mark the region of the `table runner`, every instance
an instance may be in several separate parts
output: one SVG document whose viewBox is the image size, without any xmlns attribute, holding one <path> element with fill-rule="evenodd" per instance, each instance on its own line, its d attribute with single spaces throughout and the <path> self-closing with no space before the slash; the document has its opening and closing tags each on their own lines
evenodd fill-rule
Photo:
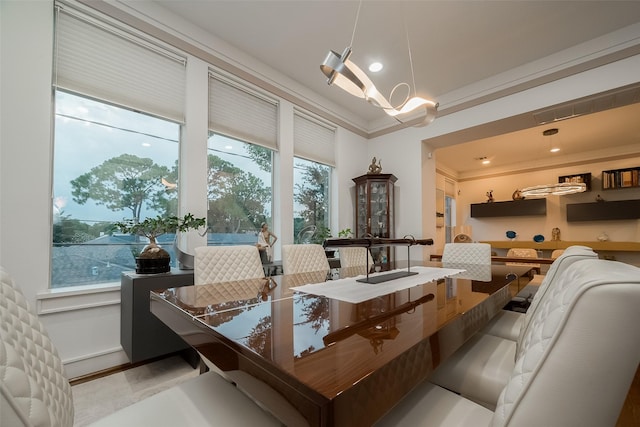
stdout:
<svg viewBox="0 0 640 427">
<path fill-rule="evenodd" d="M 466 271 L 463 269 L 443 268 L 435 267 L 412 267 L 411 271 L 419 274 L 400 278 L 381 283 L 373 284 L 358 282 L 355 280 L 367 277 L 363 275 L 354 277 L 328 281 L 320 283 L 310 284 L 290 288 L 291 290 L 332 298 L 351 303 L 359 303 L 380 296 L 388 294 L 454 275 Z M 389 272 L 374 273 L 369 275 L 369 277 L 401 271 L 407 270 L 393 270 Z"/>
</svg>

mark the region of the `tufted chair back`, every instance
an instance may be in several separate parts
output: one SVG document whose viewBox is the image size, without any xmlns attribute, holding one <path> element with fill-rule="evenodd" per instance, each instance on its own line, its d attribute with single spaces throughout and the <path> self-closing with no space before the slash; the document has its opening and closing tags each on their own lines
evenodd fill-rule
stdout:
<svg viewBox="0 0 640 427">
<path fill-rule="evenodd" d="M 507 257 L 528 258 L 536 258 L 538 257 L 536 249 L 530 248 L 510 248 L 507 253 Z M 540 268 L 540 264 L 529 263 L 507 262 L 506 265 L 515 265 L 528 266 L 534 268 L 539 272 Z"/>
<path fill-rule="evenodd" d="M 556 281 L 569 266 L 578 261 L 586 259 L 597 259 L 598 255 L 589 247 L 576 245 L 566 249 L 565 252 L 552 263 L 537 291 L 527 311 L 524 315 L 517 344 L 516 357 L 520 351 L 520 347 L 523 337 L 526 333 L 532 319 L 536 312 L 540 302 L 545 299 L 547 294 L 550 289 L 556 286 Z"/>
<path fill-rule="evenodd" d="M 640 359 L 640 341 L 637 330 L 640 319 L 640 268 L 618 262 L 595 259 L 583 259 L 572 264 L 558 279 L 558 283 L 549 289 L 546 297 L 540 303 L 523 337 L 521 346 L 511 378 L 500 395 L 491 426 L 596 426 L 615 425 Z"/>
<path fill-rule="evenodd" d="M 343 247 L 339 249 L 340 266 L 345 268 L 354 267 L 362 267 L 362 272 L 359 274 L 366 274 L 366 269 L 367 265 L 371 270 L 374 265 L 374 261 L 368 248 L 364 247 Z"/>
<path fill-rule="evenodd" d="M 491 248 L 490 244 L 484 243 L 447 243 L 444 247 L 442 258 L 442 263 L 453 264 L 472 264 L 491 265 Z"/>
<path fill-rule="evenodd" d="M 205 246 L 195 248 L 194 269 L 194 284 L 197 285 L 260 278 L 264 277 L 264 271 L 257 246 L 243 245 L 237 245 L 235 246 Z"/>
<path fill-rule="evenodd" d="M 24 296 L 15 286 L 9 275 L 0 266 L 0 426 L 69 427 L 73 425 L 74 410 L 71 389 L 68 381 L 64 376 L 62 363 L 42 324 L 30 308 Z"/>
<path fill-rule="evenodd" d="M 284 274 L 291 274 L 316 271 L 324 271 L 328 272 L 330 268 L 324 249 L 321 245 L 315 244 L 293 244 L 282 246 L 282 256 L 283 270 Z"/>
</svg>

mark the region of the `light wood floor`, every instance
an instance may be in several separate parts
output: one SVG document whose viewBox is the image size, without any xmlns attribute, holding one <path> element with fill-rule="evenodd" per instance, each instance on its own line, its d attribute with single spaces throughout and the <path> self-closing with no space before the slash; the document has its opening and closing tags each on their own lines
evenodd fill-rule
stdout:
<svg viewBox="0 0 640 427">
<path fill-rule="evenodd" d="M 172 356 L 96 379 L 72 385 L 72 392 L 74 401 L 75 417 L 74 427 L 80 427 L 85 426 L 122 408 L 195 376 L 199 375 L 199 369 L 193 369 L 181 356 Z"/>
<path fill-rule="evenodd" d="M 640 426 L 640 366 L 639 366 L 627 397 L 616 427 L 636 427 Z"/>
</svg>

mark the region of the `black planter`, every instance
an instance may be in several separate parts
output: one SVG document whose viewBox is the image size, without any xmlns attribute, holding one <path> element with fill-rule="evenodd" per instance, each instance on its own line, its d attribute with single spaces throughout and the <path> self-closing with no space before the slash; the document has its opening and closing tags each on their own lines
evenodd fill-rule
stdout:
<svg viewBox="0 0 640 427">
<path fill-rule="evenodd" d="M 144 258 L 136 257 L 136 273 L 141 274 L 150 274 L 165 273 L 171 270 L 170 264 L 171 258 Z"/>
</svg>

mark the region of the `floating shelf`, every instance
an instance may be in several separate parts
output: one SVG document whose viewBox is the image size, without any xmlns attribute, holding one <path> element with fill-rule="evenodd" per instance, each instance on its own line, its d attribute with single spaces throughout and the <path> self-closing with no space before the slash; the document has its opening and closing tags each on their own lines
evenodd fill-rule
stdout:
<svg viewBox="0 0 640 427">
<path fill-rule="evenodd" d="M 586 191 L 591 191 L 591 177 L 592 179 L 591 173 L 583 173 L 579 174 L 575 174 L 563 176 L 558 177 L 558 183 L 585 183 L 586 187 Z"/>
<path fill-rule="evenodd" d="M 640 167 L 630 168 L 602 171 L 602 189 L 605 190 L 632 188 L 640 188 Z"/>
<path fill-rule="evenodd" d="M 635 219 L 640 218 L 640 200 L 624 200 L 620 201 L 609 201 L 588 203 L 572 204 L 567 204 L 567 222 L 582 221 L 617 220 Z"/>
<path fill-rule="evenodd" d="M 488 217 L 523 216 L 540 216 L 546 215 L 546 199 L 543 198 L 539 199 L 527 199 L 510 201 L 496 202 L 490 202 L 478 204 L 471 204 L 471 217 L 477 218 Z"/>
</svg>

